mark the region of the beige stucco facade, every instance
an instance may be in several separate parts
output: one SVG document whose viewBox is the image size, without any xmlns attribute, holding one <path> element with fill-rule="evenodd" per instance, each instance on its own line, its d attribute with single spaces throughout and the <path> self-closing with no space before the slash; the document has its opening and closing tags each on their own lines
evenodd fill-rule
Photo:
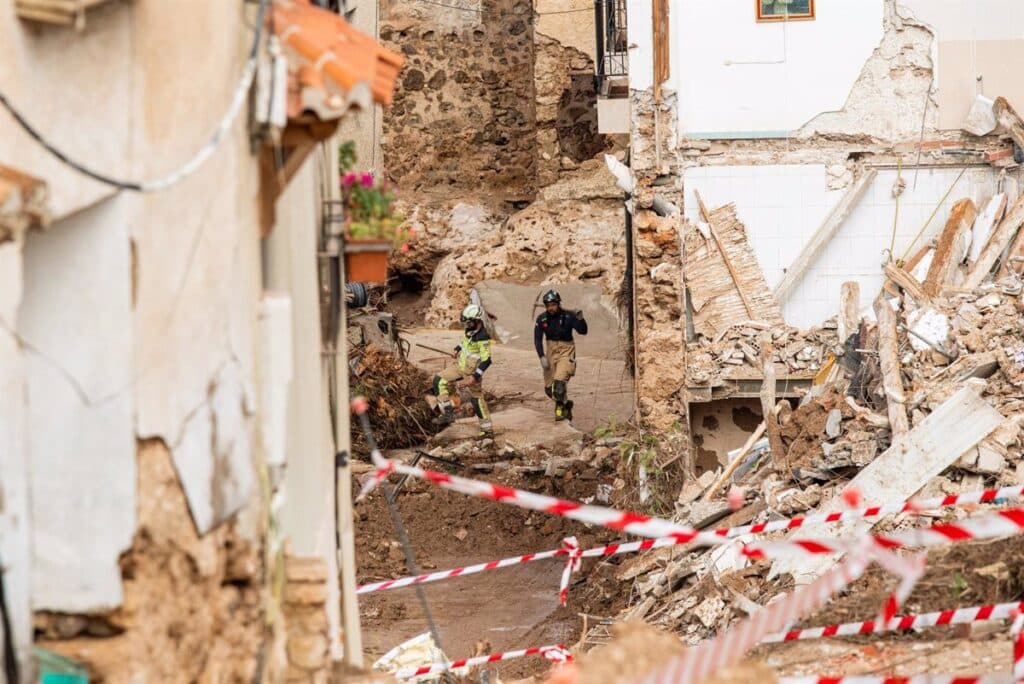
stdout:
<svg viewBox="0 0 1024 684">
<path fill-rule="evenodd" d="M 141 460 L 146 445 L 158 440 L 168 451 L 187 504 L 192 532 L 209 543 L 228 526 L 259 560 L 266 527 L 260 484 L 262 464 L 259 309 L 264 290 L 277 288 L 302 303 L 295 307 L 296 391 L 322 411 L 293 410 L 287 426 L 293 433 L 284 495 L 286 532 L 295 532 L 295 552 L 320 555 L 334 568 L 333 450 L 323 390 L 316 281 L 317 175 L 301 170 L 277 204 L 279 219 L 274 237 L 265 242 L 260 236 L 258 156 L 251 148 L 247 105 L 215 152 L 196 172 L 167 190 L 143 194 L 114 188 L 88 178 L 58 161 L 0 110 L 0 160 L 41 179 L 49 186 L 52 226 L 0 244 L 0 551 L 19 653 L 24 657 L 32 640 L 32 611 L 103 615 L 123 608 L 125 579 L 119 560 L 138 549 Z M 16 16 L 14 0 L 0 0 L 0 90 L 47 139 L 74 159 L 112 176 L 147 181 L 180 167 L 207 142 L 227 109 L 251 45 L 255 4 L 200 1 L 113 0 L 88 11 L 82 30 L 24 21 Z M 213 541 L 214 556 L 230 552 Z M 149 677 L 143 664 L 131 676 Z M 220 635 L 209 633 L 211 650 Z M 263 576 L 250 578 L 256 591 Z"/>
</svg>

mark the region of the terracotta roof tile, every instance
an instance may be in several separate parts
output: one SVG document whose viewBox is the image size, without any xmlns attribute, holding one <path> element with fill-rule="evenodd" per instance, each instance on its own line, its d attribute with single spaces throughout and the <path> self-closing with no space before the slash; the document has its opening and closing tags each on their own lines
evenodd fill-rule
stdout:
<svg viewBox="0 0 1024 684">
<path fill-rule="evenodd" d="M 313 5 L 307 0 L 275 0 L 269 20 L 289 59 L 289 88 L 288 117 L 296 117 L 304 111 L 313 111 L 321 118 L 334 118 L 341 115 L 349 105 L 369 106 L 373 101 L 386 105 L 391 103 L 396 79 L 405 60 L 402 56 L 383 47 L 377 41 L 355 29 L 337 14 Z"/>
<path fill-rule="evenodd" d="M 47 203 L 48 199 L 48 189 L 44 182 L 11 167 L 0 164 L 0 243 L 23 232 L 29 228 L 47 226 L 50 219 Z"/>
</svg>

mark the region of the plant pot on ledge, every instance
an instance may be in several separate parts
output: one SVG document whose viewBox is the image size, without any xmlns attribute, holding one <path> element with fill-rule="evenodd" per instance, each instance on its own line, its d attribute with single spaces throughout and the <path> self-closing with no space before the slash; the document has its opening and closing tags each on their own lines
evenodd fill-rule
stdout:
<svg viewBox="0 0 1024 684">
<path fill-rule="evenodd" d="M 388 239 L 362 238 L 346 238 L 344 245 L 345 267 L 345 274 L 347 282 L 360 282 L 387 283 L 389 257 L 393 248 L 392 241 Z"/>
</svg>

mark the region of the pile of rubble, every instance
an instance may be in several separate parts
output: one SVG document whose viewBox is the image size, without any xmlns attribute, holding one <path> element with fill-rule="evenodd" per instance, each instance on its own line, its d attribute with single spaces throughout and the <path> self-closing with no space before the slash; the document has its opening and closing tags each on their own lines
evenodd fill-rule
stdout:
<svg viewBox="0 0 1024 684">
<path fill-rule="evenodd" d="M 761 397 L 765 420 L 743 447 L 730 453 L 730 466 L 686 483 L 676 503 L 676 519 L 700 529 L 730 527 L 802 514 L 840 510 L 843 490 L 857 489 L 873 504 L 900 501 L 915 495 L 929 497 L 1018 483 L 1024 479 L 1024 284 L 1018 271 L 1024 240 L 1014 238 L 1024 220 L 1024 194 L 999 222 L 1002 211 L 984 227 L 964 218 L 961 202 L 956 204 L 945 228 L 932 246 L 922 250 L 916 264 L 886 263 L 886 285 L 873 304 L 874 320 L 861 317 L 856 284 L 846 284 L 840 316 L 809 332 L 744 320 L 724 327 L 689 344 L 689 386 L 713 385 L 738 377 L 763 378 Z M 685 643 L 697 644 L 786 593 L 824 569 L 818 559 L 748 565 L 737 553 L 737 543 L 710 549 L 665 548 L 626 560 L 617 571 L 618 580 L 631 583 L 634 602 L 620 618 L 640 619 L 678 634 Z M 814 380 L 799 401 L 775 400 L 776 377 L 800 375 Z M 914 523 L 912 514 L 885 517 L 878 525 L 889 530 Z M 812 534 L 822 536 L 850 533 L 851 526 L 816 527 Z M 725 493 L 735 486 L 744 493 L 727 504 Z M 928 515 L 943 518 L 964 513 L 942 512 Z M 983 243 L 970 250 L 972 239 Z"/>
<path fill-rule="evenodd" d="M 779 377 L 792 377 L 809 378 L 820 368 L 829 353 L 841 354 L 843 348 L 839 345 L 836 319 L 830 319 L 818 327 L 806 330 L 754 321 L 748 321 L 725 328 L 716 338 L 699 337 L 687 344 L 687 383 L 689 387 L 706 386 L 716 387 L 726 380 L 761 377 L 763 367 L 761 338 L 769 331 L 773 348 L 771 359 Z"/>
</svg>

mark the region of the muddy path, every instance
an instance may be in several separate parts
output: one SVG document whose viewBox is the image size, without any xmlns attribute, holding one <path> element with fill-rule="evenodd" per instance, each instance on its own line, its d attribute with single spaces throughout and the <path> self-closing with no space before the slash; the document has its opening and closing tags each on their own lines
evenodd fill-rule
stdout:
<svg viewBox="0 0 1024 684">
<path fill-rule="evenodd" d="M 554 423 L 551 403 L 543 391 L 540 368 L 534 352 L 496 343 L 493 365 L 485 377 L 485 389 L 494 395 L 496 447 L 486 455 L 461 457 L 467 467 L 452 472 L 574 500 L 594 498 L 598 485 L 614 481 L 614 463 L 601 474 L 593 470 L 548 476 L 543 473 L 543 460 L 573 450 L 597 427 L 626 421 L 632 415 L 633 385 L 621 359 L 581 357 L 569 391 L 576 405 L 573 425 Z M 578 640 L 582 622 L 579 613 L 608 615 L 619 608 L 617 591 L 608 590 L 614 563 L 589 561 L 574 578 L 569 607 L 558 606 L 558 588 L 565 560 L 550 559 L 422 586 L 445 652 L 453 659 L 471 655 L 477 642 L 485 639 L 497 651 Z M 571 534 L 586 548 L 622 538 L 614 533 L 567 520 L 442 491 L 410 480 L 396 499 L 419 571 L 428 572 L 557 548 Z M 375 659 L 396 645 L 429 629 L 414 586 L 361 596 L 360 605 L 364 644 L 369 658 Z M 408 575 L 404 556 L 381 492 L 356 507 L 357 565 L 359 584 Z M 431 375 L 452 361 L 414 343 L 449 350 L 459 341 L 459 331 L 419 329 L 402 333 L 411 342 L 409 359 Z M 547 661 L 539 659 L 502 664 L 499 675 L 505 679 L 547 670 Z M 471 418 L 435 440 L 450 451 L 475 440 L 461 438 L 474 433 Z M 472 469 L 473 464 L 502 459 L 497 470 Z M 514 444 L 518 453 L 509 456 L 499 449 Z M 408 458 L 409 450 L 394 455 Z"/>
</svg>

